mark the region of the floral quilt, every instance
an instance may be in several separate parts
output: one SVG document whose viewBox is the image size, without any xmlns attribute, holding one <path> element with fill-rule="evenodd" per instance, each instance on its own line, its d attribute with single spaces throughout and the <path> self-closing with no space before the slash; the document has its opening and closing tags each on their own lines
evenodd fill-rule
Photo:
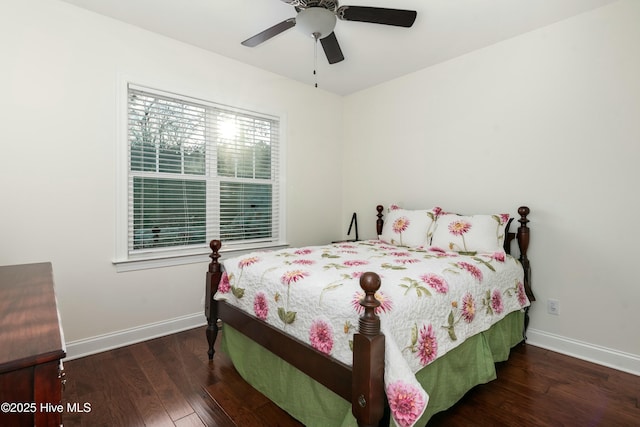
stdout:
<svg viewBox="0 0 640 427">
<path fill-rule="evenodd" d="M 469 255 L 443 251 L 437 248 L 416 249 L 390 245 L 378 240 L 252 253 L 224 261 L 225 272 L 215 297 L 240 308 L 342 362 L 351 366 L 353 333 L 357 332 L 358 318 L 363 310 L 358 301 L 365 295 L 359 285 L 359 278 L 364 272 L 373 271 L 381 276 L 382 286 L 375 296 L 381 303 L 377 310 L 386 339 L 385 387 L 394 422 L 401 426 L 412 426 L 422 414 L 428 402 L 428 396 L 414 377 L 416 372 L 463 342 L 466 338 L 486 330 L 509 313 L 530 305 L 523 287 L 523 271 L 518 261 L 503 252 Z"/>
</svg>

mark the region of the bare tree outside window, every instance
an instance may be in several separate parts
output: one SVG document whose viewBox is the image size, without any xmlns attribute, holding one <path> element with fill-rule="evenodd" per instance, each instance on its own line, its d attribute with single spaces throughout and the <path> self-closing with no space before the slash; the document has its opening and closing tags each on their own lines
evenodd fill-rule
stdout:
<svg viewBox="0 0 640 427">
<path fill-rule="evenodd" d="M 129 88 L 128 134 L 129 138 L 129 252 L 159 248 L 170 248 L 205 244 L 214 237 L 230 242 L 251 242 L 277 238 L 277 219 L 274 215 L 274 184 L 276 180 L 277 144 L 279 133 L 278 120 L 233 110 L 184 100 L 165 95 Z"/>
</svg>

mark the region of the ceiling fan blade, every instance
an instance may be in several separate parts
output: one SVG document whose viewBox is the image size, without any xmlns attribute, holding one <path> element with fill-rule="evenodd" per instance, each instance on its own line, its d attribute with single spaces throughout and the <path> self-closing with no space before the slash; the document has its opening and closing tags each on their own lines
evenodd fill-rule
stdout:
<svg viewBox="0 0 640 427">
<path fill-rule="evenodd" d="M 418 12 L 410 10 L 394 9 L 359 6 L 340 6 L 337 11 L 337 17 L 342 20 L 351 21 L 356 21 L 373 23 L 405 27 L 412 27 Z"/>
<path fill-rule="evenodd" d="M 321 43 L 329 64 L 334 64 L 344 60 L 344 57 L 337 39 L 335 33 L 333 32 L 320 40 Z"/>
<path fill-rule="evenodd" d="M 295 18 L 290 18 L 265 30 L 242 42 L 241 44 L 248 47 L 254 47 L 285 31 L 295 26 Z"/>
</svg>

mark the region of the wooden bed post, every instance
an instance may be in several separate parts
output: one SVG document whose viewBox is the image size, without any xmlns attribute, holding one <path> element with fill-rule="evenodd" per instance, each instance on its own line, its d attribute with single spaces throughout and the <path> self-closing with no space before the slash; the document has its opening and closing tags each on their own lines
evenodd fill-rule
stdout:
<svg viewBox="0 0 640 427">
<path fill-rule="evenodd" d="M 517 231 L 517 239 L 520 252 L 520 258 L 519 258 L 524 270 L 524 285 L 527 296 L 531 301 L 535 301 L 535 297 L 532 292 L 530 284 L 531 273 L 529 260 L 527 254 L 530 238 L 530 230 L 526 224 L 530 221 L 526 218 L 530 212 L 530 208 L 523 206 L 517 210 L 521 217 L 518 221 L 521 224 Z"/>
<path fill-rule="evenodd" d="M 385 399 L 384 394 L 384 384 L 385 336 L 380 333 L 380 319 L 375 313 L 375 309 L 381 304 L 375 297 L 375 292 L 380 288 L 381 282 L 380 278 L 376 273 L 368 272 L 361 275 L 360 284 L 366 295 L 360 302 L 365 311 L 359 320 L 359 333 L 354 334 L 353 341 L 352 399 L 352 411 L 360 427 L 378 426 L 384 414 Z"/>
<path fill-rule="evenodd" d="M 377 236 L 379 236 L 382 234 L 383 226 L 383 216 L 382 212 L 384 208 L 383 207 L 382 205 L 377 205 L 376 209 L 377 211 L 377 217 L 376 224 Z"/>
<path fill-rule="evenodd" d="M 209 264 L 208 270 L 206 274 L 206 279 L 205 314 L 207 321 L 206 335 L 209 347 L 208 352 L 209 360 L 212 360 L 214 355 L 214 345 L 219 329 L 217 324 L 218 318 L 218 304 L 213 298 L 218 288 L 222 275 L 222 268 L 218 261 L 219 257 L 219 250 L 221 247 L 221 241 L 213 239 L 210 243 L 210 247 L 213 252 L 209 255 L 212 260 Z"/>
<path fill-rule="evenodd" d="M 523 267 L 524 273 L 524 286 L 525 292 L 529 300 L 532 302 L 536 300 L 531 288 L 531 276 L 530 263 L 527 254 L 530 237 L 529 229 L 527 225 L 529 221 L 527 218 L 530 212 L 529 208 L 525 206 L 521 206 L 518 210 L 520 217 L 517 221 L 521 224 L 517 231 L 517 240 L 520 253 L 519 260 Z M 525 334 L 529 323 L 529 306 L 525 310 Z"/>
</svg>

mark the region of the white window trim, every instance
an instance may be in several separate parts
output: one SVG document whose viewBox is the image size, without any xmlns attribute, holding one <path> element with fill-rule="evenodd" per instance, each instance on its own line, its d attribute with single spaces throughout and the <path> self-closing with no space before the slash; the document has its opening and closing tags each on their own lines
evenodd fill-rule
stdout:
<svg viewBox="0 0 640 427">
<path fill-rule="evenodd" d="M 167 83 L 140 83 L 142 80 L 120 75 L 116 85 L 116 166 L 115 170 L 116 192 L 115 239 L 114 243 L 115 253 L 112 262 L 118 272 L 167 267 L 187 264 L 209 262 L 210 249 L 208 243 L 201 247 L 191 247 L 187 249 L 170 249 L 154 253 L 130 255 L 128 251 L 128 129 L 128 84 L 182 95 L 175 95 L 197 99 L 201 97 L 191 95 L 188 90 L 178 89 Z M 279 238 L 277 242 L 246 244 L 230 244 L 221 248 L 220 252 L 223 257 L 243 254 L 255 250 L 276 249 L 288 247 L 286 236 L 286 128 L 286 114 L 264 111 L 264 107 L 258 108 L 244 105 L 230 107 L 230 109 L 241 109 L 251 111 L 258 111 L 279 118 L 280 124 L 279 153 L 279 174 L 278 178 L 279 192 Z M 219 101 L 204 101 L 226 105 Z"/>
</svg>

